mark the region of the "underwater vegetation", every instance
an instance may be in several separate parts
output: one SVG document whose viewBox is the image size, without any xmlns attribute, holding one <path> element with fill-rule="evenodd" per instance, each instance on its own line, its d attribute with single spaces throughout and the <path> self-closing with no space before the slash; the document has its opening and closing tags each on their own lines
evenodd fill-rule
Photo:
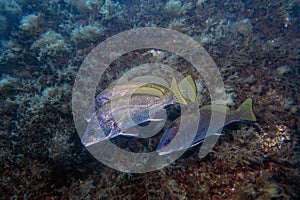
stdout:
<svg viewBox="0 0 300 200">
<path fill-rule="evenodd" d="M 300 199 L 300 169 L 299 141 L 300 125 L 300 65 L 299 58 L 300 38 L 300 4 L 297 0 L 277 1 L 169 0 L 165 1 L 149 0 L 127 1 L 123 0 L 3 0 L 0 3 L 0 100 L 1 104 L 0 115 L 0 199 L 209 199 Z M 202 159 L 198 158 L 198 147 L 189 150 L 173 164 L 161 170 L 142 174 L 132 174 L 120 172 L 103 165 L 93 158 L 81 143 L 74 125 L 71 107 L 72 89 L 77 72 L 84 58 L 96 45 L 112 35 L 137 27 L 162 27 L 180 31 L 198 41 L 208 52 L 216 63 L 223 78 L 227 95 L 225 103 L 234 111 L 246 99 L 252 97 L 257 125 L 235 123 L 225 128 L 224 134 L 210 153 Z M 170 66 L 184 75 L 191 75 L 195 81 L 198 91 L 198 99 L 201 105 L 208 105 L 210 101 L 207 88 L 200 75 L 186 60 L 169 52 L 144 49 L 130 52 L 120 57 L 112 63 L 99 82 L 97 92 L 101 91 L 128 70 L 144 63 L 162 63 Z M 132 142 L 123 144 L 129 149 L 142 148 L 149 143 L 135 138 Z M 159 137 L 150 141 L 151 145 L 159 143 Z"/>
</svg>

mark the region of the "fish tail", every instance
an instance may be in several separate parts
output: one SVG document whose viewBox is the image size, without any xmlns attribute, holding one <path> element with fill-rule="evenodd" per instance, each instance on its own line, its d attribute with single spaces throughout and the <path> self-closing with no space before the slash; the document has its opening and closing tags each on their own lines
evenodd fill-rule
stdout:
<svg viewBox="0 0 300 200">
<path fill-rule="evenodd" d="M 256 118 L 252 108 L 253 102 L 252 98 L 247 98 L 240 106 L 237 110 L 238 114 L 239 112 L 240 120 L 247 121 L 256 122 Z"/>
</svg>

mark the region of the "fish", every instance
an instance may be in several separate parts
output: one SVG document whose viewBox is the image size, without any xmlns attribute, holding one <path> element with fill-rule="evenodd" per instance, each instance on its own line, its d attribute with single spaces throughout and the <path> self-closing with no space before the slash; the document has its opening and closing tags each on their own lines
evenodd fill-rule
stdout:
<svg viewBox="0 0 300 200">
<path fill-rule="evenodd" d="M 222 129 L 226 126 L 235 122 L 248 123 L 256 123 L 256 118 L 252 108 L 253 104 L 252 98 L 248 98 L 241 104 L 237 110 L 230 112 L 229 106 L 221 105 L 208 105 L 204 106 L 199 109 L 200 116 L 199 121 L 197 133 L 196 132 L 195 136 L 190 144 L 185 144 L 188 136 L 184 135 L 185 134 L 192 134 L 188 130 L 188 125 L 186 130 L 182 137 L 175 137 L 179 129 L 180 123 L 189 123 L 189 120 L 195 116 L 192 114 L 187 114 L 183 120 L 179 117 L 171 123 L 169 127 L 165 130 L 156 148 L 156 152 L 160 155 L 164 155 L 188 149 L 203 143 L 208 136 L 217 135 L 222 135 Z M 209 127 L 211 120 L 212 113 L 214 115 L 214 119 L 219 120 L 217 119 L 225 115 L 225 120 L 224 124 L 220 123 L 216 123 L 212 122 L 212 126 Z M 172 142 L 172 145 L 167 145 Z"/>
<path fill-rule="evenodd" d="M 81 139 L 82 144 L 89 146 L 95 144 L 104 140 L 111 139 L 120 135 L 127 136 L 139 137 L 140 133 L 131 128 L 150 121 L 155 122 L 163 122 L 167 119 L 165 108 L 168 106 L 176 103 L 187 104 L 196 100 L 196 87 L 190 75 L 178 83 L 174 77 L 170 86 L 165 82 L 158 84 L 146 82 L 140 82 L 145 80 L 136 79 L 137 81 L 114 86 L 115 92 L 109 86 L 109 90 L 96 97 L 98 99 L 91 109 L 86 112 L 89 113 L 84 116 L 88 124 Z M 93 112 L 90 110 L 98 108 Z M 156 79 L 150 76 L 151 80 Z M 123 88 L 127 87 L 127 91 Z M 160 81 L 157 77 L 156 80 Z M 129 86 L 135 86 L 133 88 Z"/>
<path fill-rule="evenodd" d="M 141 85 L 136 92 L 136 93 L 162 96 L 161 92 L 164 93 L 166 88 L 171 90 L 177 102 L 184 104 L 188 104 L 187 100 L 192 101 L 190 102 L 195 102 L 196 98 L 197 89 L 193 79 L 190 75 L 186 76 L 177 86 L 176 78 L 173 78 L 171 85 L 164 79 L 157 76 L 150 75 L 146 76 L 140 76 L 135 78 L 128 82 L 128 76 L 125 76 L 120 80 L 109 85 L 109 87 L 96 96 L 91 103 L 84 115 L 84 120 L 90 123 L 91 117 L 96 110 L 100 108 L 113 98 L 120 98 L 127 94 L 131 88 L 136 88 L 138 84 Z M 152 84 L 156 82 L 158 84 Z"/>
</svg>

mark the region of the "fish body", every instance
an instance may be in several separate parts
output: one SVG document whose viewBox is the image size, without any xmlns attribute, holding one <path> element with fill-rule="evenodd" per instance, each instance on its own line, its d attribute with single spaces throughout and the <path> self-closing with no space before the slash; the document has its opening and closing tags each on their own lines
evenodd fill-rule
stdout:
<svg viewBox="0 0 300 200">
<path fill-rule="evenodd" d="M 97 143 L 105 139 L 111 139 L 119 135 L 130 136 L 137 136 L 136 133 L 125 132 L 127 130 L 142 123 L 149 121 L 162 121 L 166 119 L 166 115 L 163 115 L 165 107 L 169 105 L 173 104 L 173 98 L 170 96 L 163 96 L 162 98 L 148 95 L 143 95 L 135 94 L 131 96 L 129 105 L 126 98 L 121 97 L 113 100 L 115 105 L 114 107 L 112 100 L 108 101 L 102 106 L 91 116 L 91 120 L 87 126 L 82 139 L 82 143 L 87 146 Z M 101 129 L 103 133 L 101 135 Z"/>
<path fill-rule="evenodd" d="M 185 81 L 190 78 L 190 76 L 188 76 L 177 85 L 177 81 L 174 78 L 170 88 L 165 83 L 161 84 L 135 82 L 128 84 L 123 84 L 115 86 L 113 91 L 110 87 L 107 91 L 96 97 L 95 103 L 87 112 L 85 118 L 88 124 L 84 133 L 81 139 L 83 144 L 87 146 L 100 142 L 104 140 L 113 138 L 120 135 L 127 136 L 139 136 L 139 133 L 130 132 L 129 129 L 145 122 L 154 121 L 161 122 L 166 119 L 166 113 L 164 108 L 175 103 L 180 103 L 187 104 L 188 102 L 193 100 L 193 92 L 185 92 L 188 90 L 183 90 L 185 97 L 187 93 L 189 96 L 186 100 L 180 92 L 180 88 L 175 87 L 177 86 L 183 88 L 189 88 L 193 90 L 193 86 L 187 87 L 181 82 L 184 81 L 190 85 L 190 81 Z M 140 88 L 135 86 L 140 85 Z M 92 112 L 95 108 L 97 110 Z"/>
<path fill-rule="evenodd" d="M 102 107 L 106 103 L 113 98 L 120 98 L 127 94 L 130 90 L 134 89 L 136 90 L 135 93 L 147 95 L 161 96 L 166 95 L 172 95 L 178 103 L 186 104 L 190 101 L 194 102 L 196 98 L 196 87 L 194 81 L 190 75 L 185 77 L 178 85 L 175 78 L 173 78 L 171 85 L 164 79 L 160 77 L 156 76 L 137 77 L 130 81 L 129 82 L 126 76 L 121 81 L 112 83 L 109 87 L 104 90 L 99 94 L 97 95 L 89 107 L 84 116 L 85 122 L 90 122 L 92 116 L 95 111 Z M 139 85 L 138 89 L 135 89 Z"/>
<path fill-rule="evenodd" d="M 114 97 L 121 97 L 127 93 L 129 89 L 129 88 L 133 88 L 136 87 L 136 83 L 130 82 L 125 82 L 127 83 L 119 84 L 113 84 L 96 96 L 94 100 L 90 106 L 89 107 L 84 116 L 84 118 L 86 122 L 90 122 L 93 113 Z"/>
<path fill-rule="evenodd" d="M 181 137 L 176 137 L 177 142 L 172 140 L 175 136 L 179 129 L 180 123 L 189 123 L 189 119 L 193 118 L 195 116 L 187 114 L 183 120 L 179 117 L 174 121 L 172 123 L 165 131 L 156 149 L 159 155 L 163 155 L 167 154 L 181 150 L 186 150 L 187 148 L 193 147 L 204 142 L 205 138 L 212 135 L 218 135 L 222 134 L 222 128 L 234 122 L 255 122 L 256 120 L 255 116 L 252 109 L 252 99 L 248 98 L 238 109 L 232 112 L 229 111 L 229 108 L 223 105 L 210 105 L 204 106 L 199 109 L 200 116 L 197 133 L 191 143 L 187 145 L 184 140 L 185 136 Z M 224 124 L 219 124 L 218 119 L 223 119 L 225 114 L 225 120 Z M 211 116 L 213 115 L 215 121 L 211 121 Z M 187 129 L 185 134 L 191 134 Z M 172 146 L 168 145 L 171 140 L 172 142 Z"/>
</svg>

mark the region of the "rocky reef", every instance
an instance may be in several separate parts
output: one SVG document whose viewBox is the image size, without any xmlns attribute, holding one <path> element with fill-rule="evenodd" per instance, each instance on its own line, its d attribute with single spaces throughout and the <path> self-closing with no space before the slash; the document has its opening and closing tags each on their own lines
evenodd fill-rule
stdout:
<svg viewBox="0 0 300 200">
<path fill-rule="evenodd" d="M 162 1 L 150 0 L 146 1 L 104 0 L 5 0 L 0 2 L 0 19 L 2 26 L 0 30 L 0 99 L 1 105 L 0 150 L 0 199 L 195 199 L 299 199 L 300 171 L 299 139 L 300 127 L 300 62 L 299 58 L 300 38 L 300 1 L 260 1 L 174 0 Z M 198 147 L 189 150 L 173 164 L 161 170 L 142 174 L 130 174 L 117 171 L 102 164 L 92 157 L 81 143 L 73 121 L 71 106 L 72 98 L 72 89 L 77 72 L 84 58 L 97 44 L 118 33 L 137 27 L 163 27 L 179 31 L 190 36 L 204 47 L 215 61 L 222 75 L 227 95 L 226 103 L 234 110 L 248 97 L 253 97 L 257 124 L 235 124 L 224 129 L 225 133 L 211 152 L 203 159 L 197 158 Z M 115 61 L 105 73 L 97 89 L 102 89 L 129 69 L 144 63 L 160 63 L 167 64 L 185 75 L 191 74 L 199 87 L 203 87 L 198 98 L 203 105 L 211 103 L 205 84 L 187 61 L 169 52 L 159 53 L 142 49 L 127 53 Z M 136 139 L 135 145 L 146 145 Z"/>
</svg>

